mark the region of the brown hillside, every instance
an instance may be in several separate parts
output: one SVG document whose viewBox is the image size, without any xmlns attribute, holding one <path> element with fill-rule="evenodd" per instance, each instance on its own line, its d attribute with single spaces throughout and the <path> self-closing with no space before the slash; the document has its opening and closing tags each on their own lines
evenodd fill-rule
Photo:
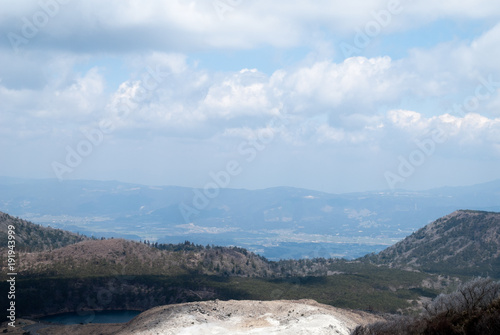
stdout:
<svg viewBox="0 0 500 335">
<path fill-rule="evenodd" d="M 128 275 L 180 275 L 195 272 L 205 274 L 225 274 L 230 275 L 253 276 L 263 275 L 265 271 L 272 272 L 269 264 L 259 257 L 242 249 L 217 247 L 208 249 L 171 251 L 163 250 L 137 242 L 120 239 L 110 239 L 106 240 L 89 240 L 70 245 L 57 249 L 38 252 L 20 253 L 19 272 L 27 276 L 51 276 L 55 275 L 68 277 L 77 276 L 81 277 L 97 275 L 101 276 Z"/>
<path fill-rule="evenodd" d="M 460 210 L 439 219 L 424 227 L 403 240 L 377 254 L 366 257 L 374 263 L 390 265 L 390 267 L 415 269 L 446 274 L 458 274 L 480 276 L 478 275 L 500 277 L 500 213 L 476 211 Z"/>
<path fill-rule="evenodd" d="M 13 217 L 0 211 L 0 246 L 3 247 L 7 245 L 8 231 L 8 226 L 13 226 L 15 234 L 16 248 L 17 251 L 38 251 L 55 249 L 89 239 L 88 237 L 62 230 L 38 225 L 22 219 Z"/>
</svg>

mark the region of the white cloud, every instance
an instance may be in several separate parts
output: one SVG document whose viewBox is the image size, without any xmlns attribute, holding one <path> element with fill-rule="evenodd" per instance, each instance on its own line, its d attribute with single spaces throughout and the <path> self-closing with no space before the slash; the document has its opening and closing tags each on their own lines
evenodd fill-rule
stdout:
<svg viewBox="0 0 500 335">
<path fill-rule="evenodd" d="M 83 2 L 73 1 L 60 5 L 35 38 L 41 38 L 45 43 L 29 47 L 56 48 L 91 51 L 133 51 L 138 47 L 167 51 L 173 48 L 184 51 L 211 48 L 251 48 L 261 45 L 280 47 L 300 46 L 306 43 L 319 26 L 325 27 L 331 35 L 347 35 L 373 19 L 373 12 L 387 10 L 389 1 L 380 0 L 367 2 L 360 0 L 348 2 L 316 1 L 246 1 L 230 3 L 223 15 L 213 6 L 213 1 L 191 1 L 183 0 L 138 2 L 113 0 L 104 2 L 95 0 L 90 0 Z M 500 11 L 494 2 L 484 0 L 478 1 L 473 0 L 463 1 L 458 4 L 454 1 L 433 2 L 429 0 L 417 2 L 400 0 L 401 14 L 394 15 L 389 26 L 384 28 L 384 33 L 418 27 L 439 19 L 487 19 L 498 18 Z M 21 34 L 22 16 L 31 19 L 34 14 L 43 10 L 35 0 L 14 3 L 10 2 L 0 16 L 3 31 Z"/>
<path fill-rule="evenodd" d="M 256 70 L 251 70 L 245 69 L 237 73 L 223 79 L 222 82 L 215 83 L 209 89 L 205 98 L 202 103 L 204 108 L 212 115 L 224 118 L 233 118 L 236 116 L 244 114 L 252 115 L 259 114 L 270 114 L 269 110 L 273 108 L 268 100 L 267 78 L 263 74 L 259 74 Z"/>
<path fill-rule="evenodd" d="M 388 112 L 388 118 L 396 127 L 401 128 L 405 128 L 409 129 L 416 128 L 421 128 L 427 126 L 426 122 L 423 119 L 421 114 L 417 112 L 404 110 L 394 110 Z"/>
<path fill-rule="evenodd" d="M 392 100 L 405 88 L 403 84 L 405 73 L 395 74 L 395 67 L 389 57 L 384 57 L 368 59 L 364 57 L 347 58 L 343 63 L 318 62 L 310 66 L 300 68 L 282 75 L 280 90 L 284 91 L 291 104 L 290 108 L 303 113 L 306 109 L 310 113 L 314 113 L 315 108 L 311 104 L 326 106 L 330 108 L 338 108 L 355 107 L 357 111 L 370 108 L 373 102 L 387 102 Z M 373 113 L 373 110 L 365 112 Z"/>
<path fill-rule="evenodd" d="M 455 116 L 447 114 L 429 117 L 425 117 L 420 113 L 412 111 L 399 110 L 387 112 L 387 120 L 395 129 L 404 130 L 407 138 L 412 140 L 427 136 L 434 130 L 438 129 L 443 133 L 443 137 L 447 139 L 448 144 L 452 147 L 463 146 L 474 147 L 479 151 L 488 150 L 487 147 L 494 146 L 500 141 L 500 118 L 496 118 L 492 119 L 476 113 L 469 113 L 462 117 Z M 386 135 L 390 136 L 393 134 L 389 131 Z M 398 137 L 402 140 L 400 133 Z"/>
<path fill-rule="evenodd" d="M 78 77 L 73 84 L 63 89 L 55 90 L 52 97 L 48 96 L 51 101 L 47 101 L 46 104 L 53 106 L 57 117 L 63 117 L 66 115 L 74 116 L 76 114 L 80 114 L 87 115 L 95 112 L 97 108 L 101 107 L 99 103 L 104 92 L 105 80 L 97 68 L 93 68 L 86 73 L 83 77 Z M 50 113 L 47 116 L 55 116 Z"/>
</svg>

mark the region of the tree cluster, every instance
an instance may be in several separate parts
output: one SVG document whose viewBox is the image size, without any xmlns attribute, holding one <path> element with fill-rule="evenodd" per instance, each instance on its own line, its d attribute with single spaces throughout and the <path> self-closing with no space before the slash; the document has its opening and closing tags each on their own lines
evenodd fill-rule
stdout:
<svg viewBox="0 0 500 335">
<path fill-rule="evenodd" d="M 500 334 L 500 282 L 496 282 L 488 278 L 476 278 L 460 286 L 460 287 L 451 294 L 441 294 L 425 307 L 423 312 L 418 316 L 391 316 L 388 321 L 375 323 L 367 326 L 358 326 L 351 335 L 415 335 L 424 334 L 428 335 L 449 334 L 463 335 L 474 334 L 489 335 Z"/>
</svg>

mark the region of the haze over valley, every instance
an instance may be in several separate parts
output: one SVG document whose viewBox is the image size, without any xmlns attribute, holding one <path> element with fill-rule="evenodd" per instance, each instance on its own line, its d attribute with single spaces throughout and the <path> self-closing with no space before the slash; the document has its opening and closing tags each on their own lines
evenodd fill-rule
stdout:
<svg viewBox="0 0 500 335">
<path fill-rule="evenodd" d="M 417 192 L 399 190 L 393 191 L 335 194 L 285 187 L 261 190 L 221 189 L 217 197 L 209 198 L 205 196 L 202 189 L 168 186 L 156 187 L 116 182 L 80 181 L 29 180 L 1 178 L 0 210 L 44 225 L 98 237 L 118 237 L 162 243 L 179 243 L 188 240 L 197 244 L 232 245 L 246 248 L 270 259 L 332 257 L 357 258 L 371 252 L 378 252 L 409 235 L 426 224 L 457 209 L 500 210 L 500 181 L 465 187 L 443 188 Z"/>
</svg>

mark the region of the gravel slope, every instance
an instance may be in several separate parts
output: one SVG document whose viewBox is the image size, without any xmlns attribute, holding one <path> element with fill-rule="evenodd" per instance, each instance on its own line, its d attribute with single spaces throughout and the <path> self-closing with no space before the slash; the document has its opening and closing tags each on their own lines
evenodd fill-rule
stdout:
<svg viewBox="0 0 500 335">
<path fill-rule="evenodd" d="M 85 335 L 89 334 L 110 335 L 240 335 L 248 334 L 315 335 L 331 334 L 348 335 L 357 325 L 371 323 L 381 319 L 364 312 L 336 308 L 318 303 L 313 300 L 280 301 L 238 301 L 234 300 L 226 301 L 215 300 L 215 301 L 198 302 L 161 306 L 145 311 L 126 324 L 53 326 L 39 330 L 40 335 Z"/>
<path fill-rule="evenodd" d="M 357 325 L 377 321 L 376 317 L 367 313 L 350 311 L 319 304 L 312 300 L 286 301 L 221 301 L 200 302 L 158 307 L 144 312 L 131 321 L 123 330 L 119 331 L 116 335 L 158 335 L 182 335 L 233 334 L 237 335 L 250 334 L 288 334 L 292 335 L 305 334 L 337 334 L 348 335 Z"/>
</svg>

